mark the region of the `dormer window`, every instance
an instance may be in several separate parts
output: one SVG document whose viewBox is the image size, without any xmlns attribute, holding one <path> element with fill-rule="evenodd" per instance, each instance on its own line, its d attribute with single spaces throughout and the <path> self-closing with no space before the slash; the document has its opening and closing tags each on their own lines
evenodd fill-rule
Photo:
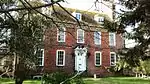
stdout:
<svg viewBox="0 0 150 84">
<path fill-rule="evenodd" d="M 81 13 L 79 13 L 73 12 L 73 16 L 76 17 L 80 22 L 81 20 L 81 15 L 82 17 Z"/>
<path fill-rule="evenodd" d="M 100 16 L 95 16 L 94 19 L 96 21 L 100 24 L 103 25 L 104 23 L 104 17 Z"/>
<path fill-rule="evenodd" d="M 99 23 L 104 24 L 104 17 L 98 17 L 98 21 Z"/>
</svg>

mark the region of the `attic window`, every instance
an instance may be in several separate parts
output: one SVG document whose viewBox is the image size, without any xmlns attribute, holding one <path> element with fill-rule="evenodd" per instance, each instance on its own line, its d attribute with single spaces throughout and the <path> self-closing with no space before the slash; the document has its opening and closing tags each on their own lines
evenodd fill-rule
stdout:
<svg viewBox="0 0 150 84">
<path fill-rule="evenodd" d="M 78 13 L 74 12 L 73 14 L 74 18 L 75 16 L 77 20 L 78 19 L 80 22 L 81 20 L 81 13 Z"/>
<path fill-rule="evenodd" d="M 104 23 L 104 17 L 97 16 L 96 18 L 95 16 L 95 21 L 96 21 L 101 24 L 103 25 Z"/>
<path fill-rule="evenodd" d="M 98 17 L 98 21 L 100 24 L 104 24 L 104 17 Z"/>
</svg>

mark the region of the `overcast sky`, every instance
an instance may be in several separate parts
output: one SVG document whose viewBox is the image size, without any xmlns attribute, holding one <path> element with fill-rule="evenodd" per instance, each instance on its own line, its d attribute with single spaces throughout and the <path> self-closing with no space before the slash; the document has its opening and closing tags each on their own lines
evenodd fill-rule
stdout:
<svg viewBox="0 0 150 84">
<path fill-rule="evenodd" d="M 63 3 L 64 6 L 67 7 L 79 9 L 83 10 L 87 10 L 93 5 L 95 0 L 65 0 L 69 3 Z"/>
</svg>

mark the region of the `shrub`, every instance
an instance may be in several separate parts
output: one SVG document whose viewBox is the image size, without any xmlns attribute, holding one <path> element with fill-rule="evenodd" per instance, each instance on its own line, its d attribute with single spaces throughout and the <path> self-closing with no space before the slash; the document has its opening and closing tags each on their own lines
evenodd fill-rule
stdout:
<svg viewBox="0 0 150 84">
<path fill-rule="evenodd" d="M 74 78 L 70 78 L 72 77 L 76 74 L 70 75 L 63 72 L 55 72 L 53 73 L 45 73 L 42 78 L 42 84 L 59 84 L 64 81 L 66 81 L 62 84 L 84 84 L 83 80 L 82 80 L 81 76 L 78 76 Z"/>
</svg>

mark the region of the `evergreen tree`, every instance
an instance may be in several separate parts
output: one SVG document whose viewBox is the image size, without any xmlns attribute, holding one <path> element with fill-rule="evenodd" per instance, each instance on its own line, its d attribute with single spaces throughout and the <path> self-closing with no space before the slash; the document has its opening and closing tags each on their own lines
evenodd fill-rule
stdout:
<svg viewBox="0 0 150 84">
<path fill-rule="evenodd" d="M 121 18 L 120 21 L 120 28 L 121 28 L 125 30 L 127 26 L 131 26 L 133 28 L 133 32 L 132 33 L 128 33 L 128 37 L 129 39 L 133 39 L 138 43 L 135 47 L 128 49 L 126 53 L 125 52 L 126 57 L 125 58 L 128 63 L 132 66 L 136 66 L 140 65 L 140 61 L 141 59 L 143 60 L 147 60 L 149 58 L 150 54 L 149 55 L 150 50 L 150 46 L 149 48 L 150 42 L 150 1 L 148 0 L 120 0 L 121 5 L 125 6 L 126 8 L 126 10 L 122 10 L 123 14 L 119 17 Z"/>
</svg>

